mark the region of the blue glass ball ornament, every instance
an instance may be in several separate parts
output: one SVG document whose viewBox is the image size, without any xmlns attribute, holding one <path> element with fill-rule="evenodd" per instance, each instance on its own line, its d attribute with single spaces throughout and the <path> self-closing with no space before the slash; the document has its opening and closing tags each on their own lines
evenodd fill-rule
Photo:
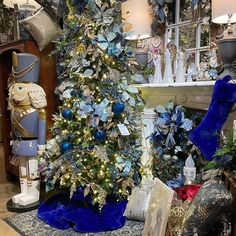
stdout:
<svg viewBox="0 0 236 236">
<path fill-rule="evenodd" d="M 72 120 L 73 115 L 73 111 L 69 108 L 67 108 L 63 110 L 62 115 L 64 119 L 68 120 Z"/>
<path fill-rule="evenodd" d="M 96 138 L 94 139 L 101 141 L 105 139 L 106 137 L 106 132 L 103 130 L 99 130 L 95 131 L 94 137 Z"/>
<path fill-rule="evenodd" d="M 119 115 L 124 111 L 125 107 L 124 103 L 120 101 L 116 101 L 118 102 L 114 102 L 112 106 L 112 111 L 113 111 L 115 115 Z"/>
<path fill-rule="evenodd" d="M 63 141 L 60 146 L 61 152 L 65 152 L 71 149 L 72 149 L 72 143 L 68 141 Z"/>
</svg>

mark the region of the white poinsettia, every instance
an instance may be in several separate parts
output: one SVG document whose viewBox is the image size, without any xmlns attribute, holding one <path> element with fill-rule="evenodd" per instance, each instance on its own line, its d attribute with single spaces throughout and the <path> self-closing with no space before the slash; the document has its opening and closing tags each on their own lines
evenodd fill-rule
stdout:
<svg viewBox="0 0 236 236">
<path fill-rule="evenodd" d="M 46 150 L 48 150 L 52 156 L 53 154 L 54 156 L 54 154 L 58 156 L 60 155 L 60 148 L 57 141 L 55 140 L 57 139 L 50 139 L 49 141 L 48 139 L 46 146 Z"/>
</svg>

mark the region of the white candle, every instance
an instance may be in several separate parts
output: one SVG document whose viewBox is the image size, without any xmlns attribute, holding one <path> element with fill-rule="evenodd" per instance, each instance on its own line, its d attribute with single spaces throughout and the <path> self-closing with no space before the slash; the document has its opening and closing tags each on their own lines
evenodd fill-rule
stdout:
<svg viewBox="0 0 236 236">
<path fill-rule="evenodd" d="M 186 160 L 185 162 L 184 171 L 184 175 L 186 179 L 185 183 L 188 184 L 192 184 L 196 177 L 196 170 L 194 161 L 191 154 L 190 154 Z"/>
</svg>

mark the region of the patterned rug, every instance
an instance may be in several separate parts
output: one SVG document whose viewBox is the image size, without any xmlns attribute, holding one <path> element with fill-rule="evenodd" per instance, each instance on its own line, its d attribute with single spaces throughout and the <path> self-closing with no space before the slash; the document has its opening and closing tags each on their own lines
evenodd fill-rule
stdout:
<svg viewBox="0 0 236 236">
<path fill-rule="evenodd" d="M 67 230 L 58 230 L 54 228 L 53 228 L 46 224 L 36 216 L 36 211 L 30 211 L 32 212 L 28 212 L 12 216 L 5 219 L 3 220 L 7 223 L 17 231 L 20 235 L 25 236 L 141 236 L 143 230 L 144 224 L 140 222 L 133 221 L 127 220 L 125 226 L 122 228 L 114 231 L 110 231 L 99 233 L 80 233 L 76 232 L 71 228 Z"/>
</svg>

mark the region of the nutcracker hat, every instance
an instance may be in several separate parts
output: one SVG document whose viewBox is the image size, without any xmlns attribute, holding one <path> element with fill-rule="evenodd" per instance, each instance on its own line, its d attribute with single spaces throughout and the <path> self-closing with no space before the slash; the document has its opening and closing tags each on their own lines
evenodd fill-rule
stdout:
<svg viewBox="0 0 236 236">
<path fill-rule="evenodd" d="M 15 80 L 17 82 L 27 82 L 38 83 L 39 81 L 39 75 L 40 63 L 40 59 L 36 56 L 32 54 L 26 53 L 19 53 L 13 52 L 12 57 L 12 63 L 13 61 L 12 70 L 12 76 Z"/>
</svg>

